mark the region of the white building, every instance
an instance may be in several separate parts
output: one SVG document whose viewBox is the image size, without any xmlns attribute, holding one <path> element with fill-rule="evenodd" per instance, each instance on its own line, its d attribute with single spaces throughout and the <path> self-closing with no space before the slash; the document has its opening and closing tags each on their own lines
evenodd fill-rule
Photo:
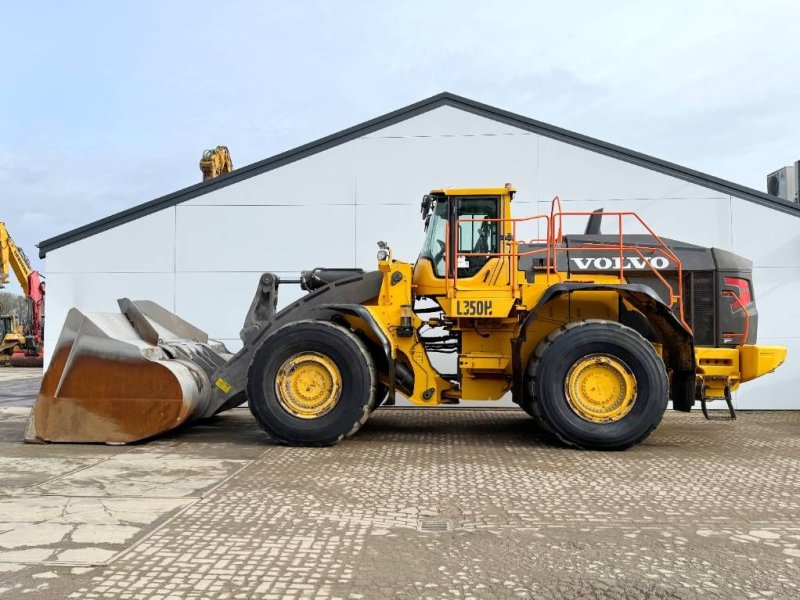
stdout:
<svg viewBox="0 0 800 600">
<path fill-rule="evenodd" d="M 800 206 L 743 186 L 448 93 L 444 93 L 238 170 L 229 175 L 186 188 L 42 242 L 39 254 L 47 259 L 47 311 L 46 350 L 53 348 L 68 308 L 75 306 L 88 311 L 117 311 L 116 298 L 152 299 L 200 327 L 235 350 L 241 345 L 237 336 L 262 271 L 296 276 L 298 271 L 319 266 L 375 268 L 376 240 L 389 241 L 397 258 L 414 261 L 424 238 L 418 203 L 425 191 L 445 186 L 496 186 L 511 181 L 519 191 L 514 203 L 516 215 L 549 213 L 551 199 L 558 193 L 566 210 L 634 210 L 661 235 L 700 245 L 725 248 L 754 260 L 754 287 L 760 315 L 759 343 L 789 346 L 789 361 L 777 372 L 743 387 L 735 399 L 739 408 L 800 408 L 800 371 L 794 365 L 800 349 Z M 282 286 L 281 305 L 301 294 L 297 286 Z"/>
</svg>

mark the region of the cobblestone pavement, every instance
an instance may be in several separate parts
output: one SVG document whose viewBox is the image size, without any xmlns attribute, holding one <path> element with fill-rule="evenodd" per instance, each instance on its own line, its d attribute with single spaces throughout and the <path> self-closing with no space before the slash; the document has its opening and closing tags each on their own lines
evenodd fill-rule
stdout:
<svg viewBox="0 0 800 600">
<path fill-rule="evenodd" d="M 23 368 L 0 366 L 0 407 L 7 406 L 31 406 L 38 393 L 41 382 L 42 374 L 42 368 Z"/>
<path fill-rule="evenodd" d="M 267 444 L 246 410 L 237 410 L 148 444 L 129 447 L 21 445 L 24 414 L 0 410 L 0 454 L 4 479 L 10 464 L 20 464 L 0 497 L 0 552 L 51 552 L 46 559 L 0 560 L 0 598 L 98 598 L 163 600 L 221 598 L 690 598 L 797 598 L 800 578 L 800 412 L 742 413 L 738 421 L 704 421 L 701 415 L 670 413 L 645 445 L 623 453 L 582 452 L 561 448 L 534 428 L 530 419 L 518 410 L 425 410 L 379 409 L 357 436 L 332 448 L 290 448 Z M 14 512 L 33 516 L 24 537 L 13 533 Z M 80 562 L 86 548 L 108 553 Z"/>
</svg>

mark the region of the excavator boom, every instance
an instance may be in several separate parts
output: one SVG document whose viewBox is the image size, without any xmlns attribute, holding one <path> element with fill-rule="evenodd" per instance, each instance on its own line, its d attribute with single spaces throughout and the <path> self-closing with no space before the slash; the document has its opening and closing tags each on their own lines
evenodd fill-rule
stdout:
<svg viewBox="0 0 800 600">
<path fill-rule="evenodd" d="M 226 146 L 220 145 L 213 149 L 204 150 L 199 165 L 203 175 L 203 181 L 209 180 L 231 172 L 233 170 L 233 166 L 229 151 Z"/>
<path fill-rule="evenodd" d="M 29 277 L 33 270 L 27 257 L 20 247 L 19 248 L 11 237 L 4 222 L 0 222 L 0 289 L 10 282 L 10 273 L 9 269 L 13 271 L 25 295 L 29 296 Z"/>
<path fill-rule="evenodd" d="M 11 341 L 7 332 L 5 338 L 0 337 L 0 341 L 6 348 L 6 354 L 16 348 L 23 350 L 28 359 L 21 362 L 26 366 L 41 366 L 44 334 L 44 308 L 45 286 L 44 280 L 40 273 L 32 268 L 29 260 L 22 249 L 16 244 L 10 235 L 4 222 L 0 222 L 0 289 L 10 282 L 10 273 L 13 272 L 28 302 L 29 307 L 28 314 L 29 320 L 24 333 L 16 332 L 16 340 Z"/>
</svg>

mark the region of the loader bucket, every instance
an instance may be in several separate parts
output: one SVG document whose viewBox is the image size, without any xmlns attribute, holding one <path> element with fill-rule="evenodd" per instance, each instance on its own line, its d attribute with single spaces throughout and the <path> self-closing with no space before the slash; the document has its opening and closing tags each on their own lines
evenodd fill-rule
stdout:
<svg viewBox="0 0 800 600">
<path fill-rule="evenodd" d="M 27 442 L 92 442 L 124 444 L 156 436 L 197 419 L 213 415 L 220 407 L 212 404 L 210 373 L 232 357 L 221 344 L 209 341 L 205 333 L 152 302 L 119 300 L 121 313 L 84 313 L 74 308 L 69 312 L 28 422 L 25 438 Z"/>
</svg>

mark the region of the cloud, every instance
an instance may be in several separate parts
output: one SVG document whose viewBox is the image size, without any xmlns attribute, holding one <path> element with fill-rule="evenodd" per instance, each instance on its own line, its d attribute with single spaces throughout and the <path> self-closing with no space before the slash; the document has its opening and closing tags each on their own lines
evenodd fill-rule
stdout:
<svg viewBox="0 0 800 600">
<path fill-rule="evenodd" d="M 199 181 L 198 159 L 203 149 L 223 143 L 231 147 L 235 165 L 242 166 L 444 90 L 450 91 L 762 189 L 765 173 L 800 158 L 795 132 L 800 115 L 800 90 L 795 75 L 800 56 L 796 33 L 800 2 L 579 2 L 541 3 L 457 1 L 227 3 L 221 12 L 215 2 L 143 2 L 92 6 L 91 10 L 58 3 L 18 3 L 6 9 L 5 20 L 12 24 L 0 62 L 0 213 L 32 258 L 36 242 Z"/>
</svg>

